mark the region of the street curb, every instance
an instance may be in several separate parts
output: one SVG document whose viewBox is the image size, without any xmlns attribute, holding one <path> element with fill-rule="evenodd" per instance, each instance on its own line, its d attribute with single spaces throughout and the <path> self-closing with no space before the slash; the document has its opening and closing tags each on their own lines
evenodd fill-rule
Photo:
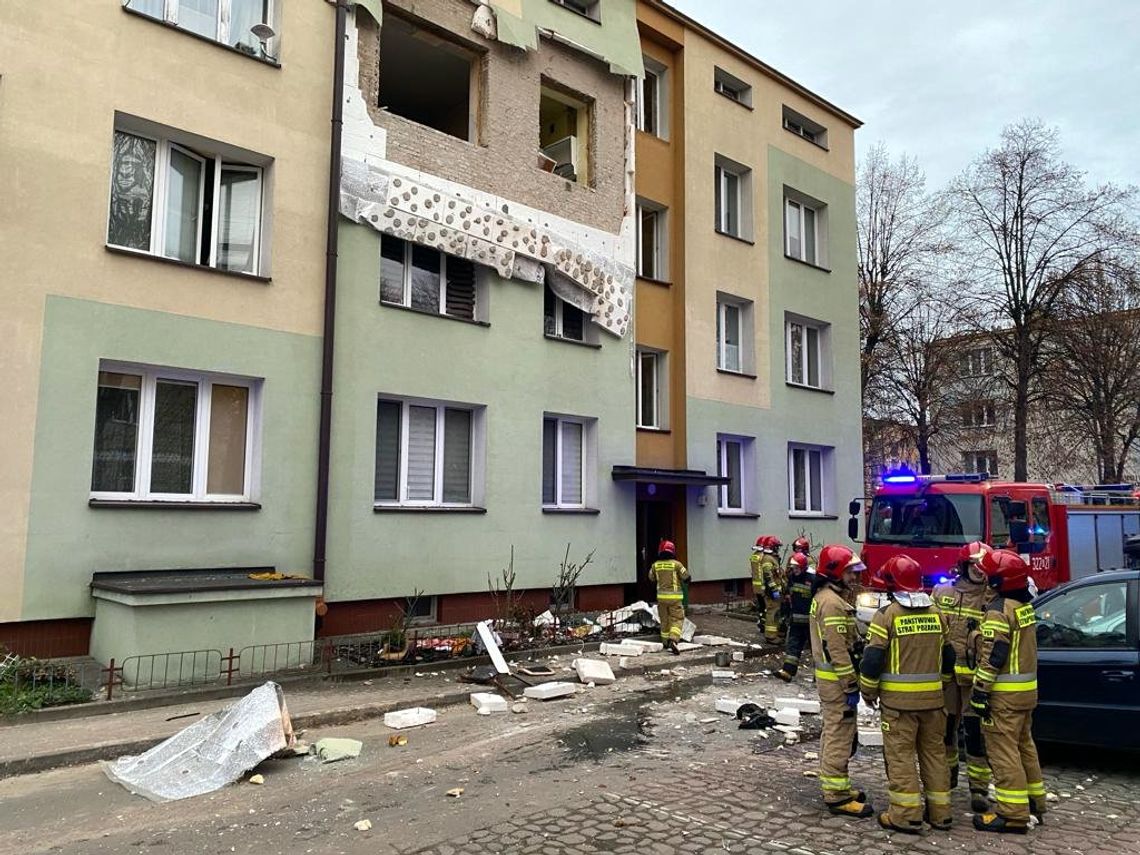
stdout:
<svg viewBox="0 0 1140 855">
<path fill-rule="evenodd" d="M 145 752 L 169 737 L 119 741 L 33 756 L 16 760 L 0 761 L 0 779 L 32 774 L 70 766 L 83 765 Z M 343 725 L 381 717 L 387 712 L 417 706 L 426 706 L 436 708 L 467 704 L 470 693 L 481 688 L 476 684 L 466 684 L 468 688 L 393 702 L 380 702 L 348 708 L 334 709 L 290 717 L 295 730 Z M 668 669 L 670 663 L 675 661 L 687 667 L 714 663 L 716 651 L 711 648 L 712 652 L 692 658 L 634 665 L 621 669 L 620 676 L 639 676 L 651 671 Z M 761 657 L 774 651 L 750 649 L 744 649 L 745 660 Z M 681 682 L 703 679 L 708 675 L 693 675 L 679 678 Z M 557 675 L 554 680 L 567 679 Z"/>
</svg>

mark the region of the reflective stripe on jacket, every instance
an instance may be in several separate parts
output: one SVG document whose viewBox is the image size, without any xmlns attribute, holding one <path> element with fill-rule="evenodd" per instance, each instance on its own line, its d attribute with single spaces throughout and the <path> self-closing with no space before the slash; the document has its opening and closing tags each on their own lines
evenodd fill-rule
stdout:
<svg viewBox="0 0 1140 855">
<path fill-rule="evenodd" d="M 945 679 L 951 678 L 948 661 L 944 659 L 944 647 L 950 648 L 947 619 L 934 605 L 915 608 L 906 607 L 895 600 L 877 611 L 868 630 L 868 641 L 864 661 L 864 672 L 860 678 L 860 690 L 869 698 L 879 698 L 883 705 L 892 709 L 917 711 L 943 708 L 943 666 L 947 668 Z"/>
<path fill-rule="evenodd" d="M 985 609 L 992 596 L 991 590 L 983 583 L 976 583 L 964 577 L 960 577 L 951 584 L 936 587 L 932 593 L 934 604 L 946 615 L 950 639 L 956 654 L 955 674 L 960 685 L 969 686 L 972 681 L 977 658 L 977 648 L 980 638 L 979 631 L 985 616 Z"/>
<path fill-rule="evenodd" d="M 858 681 L 851 653 L 859 638 L 857 631 L 853 607 L 844 600 L 834 586 L 829 583 L 823 585 L 815 595 L 810 608 L 811 630 L 810 634 L 817 686 L 821 701 L 835 703 L 843 700 L 845 693 L 857 691 Z"/>
<path fill-rule="evenodd" d="M 1037 661 L 1036 616 L 1032 605 L 1007 598 L 999 598 L 990 604 L 981 627 L 981 648 L 973 684 L 978 690 L 992 693 L 991 706 L 1020 711 L 1031 710 L 1037 706 Z"/>
<path fill-rule="evenodd" d="M 664 559 L 654 562 L 650 569 L 650 577 L 657 582 L 657 600 L 683 600 L 683 581 L 689 578 L 689 573 L 682 563 L 675 559 Z"/>
</svg>

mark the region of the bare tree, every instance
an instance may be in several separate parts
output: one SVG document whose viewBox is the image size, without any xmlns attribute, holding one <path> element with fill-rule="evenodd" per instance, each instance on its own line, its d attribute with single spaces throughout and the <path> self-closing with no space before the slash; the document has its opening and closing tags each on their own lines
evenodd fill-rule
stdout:
<svg viewBox="0 0 1140 855">
<path fill-rule="evenodd" d="M 1073 283 L 1060 303 L 1042 383 L 1044 399 L 1062 429 L 1094 452 L 1097 478 L 1102 483 L 1117 483 L 1124 480 L 1126 463 L 1140 435 L 1140 281 L 1133 270 L 1115 263 L 1102 265 Z"/>
<path fill-rule="evenodd" d="M 1032 119 L 1005 128 L 999 146 L 981 155 L 952 185 L 948 193 L 958 237 L 961 282 L 971 288 L 973 324 L 991 339 L 996 350 L 1009 364 L 1014 436 L 1014 479 L 1026 480 L 1030 406 L 1040 389 L 1044 350 L 1061 301 L 1071 285 L 1090 273 L 1127 231 L 1122 208 L 1131 194 L 1110 185 L 1087 187 L 1084 174 L 1062 159 L 1057 132 Z"/>
</svg>

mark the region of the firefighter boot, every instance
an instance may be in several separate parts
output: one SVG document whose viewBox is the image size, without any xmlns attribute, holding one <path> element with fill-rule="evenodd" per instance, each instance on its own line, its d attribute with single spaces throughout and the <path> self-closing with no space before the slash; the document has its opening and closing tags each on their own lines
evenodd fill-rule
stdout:
<svg viewBox="0 0 1140 855">
<path fill-rule="evenodd" d="M 853 797 L 845 801 L 827 804 L 828 811 L 833 815 L 842 816 L 849 818 L 858 819 L 868 818 L 874 815 L 873 807 L 865 801 Z"/>
<path fill-rule="evenodd" d="M 878 814 L 878 822 L 880 826 L 886 830 L 915 835 L 921 834 L 922 824 L 917 822 L 911 822 L 901 821 L 896 823 L 890 816 L 889 812 L 885 811 Z"/>
<path fill-rule="evenodd" d="M 988 796 L 988 792 L 971 789 L 970 796 L 971 811 L 975 814 L 984 814 L 991 812 L 991 807 Z"/>
<path fill-rule="evenodd" d="M 1032 817 L 1034 817 L 1039 825 L 1044 825 L 1044 815 L 1046 811 L 1045 798 L 1041 797 L 1030 796 L 1030 812 Z"/>
<path fill-rule="evenodd" d="M 674 655 L 681 655 L 677 645 L 676 641 L 670 638 L 666 641 L 665 645 L 665 649 L 670 652 Z"/>
<path fill-rule="evenodd" d="M 786 683 L 790 683 L 793 679 L 793 675 L 789 673 L 782 668 L 776 672 L 776 676 L 781 680 Z"/>
<path fill-rule="evenodd" d="M 924 811 L 923 820 L 935 830 L 944 831 L 949 831 L 952 826 L 952 819 L 948 817 L 939 821 L 932 821 L 929 806 L 928 804 Z"/>
<path fill-rule="evenodd" d="M 983 814 L 976 814 L 973 819 L 974 828 L 980 831 L 999 833 L 1019 834 L 1023 835 L 1027 833 L 1028 828 L 1027 824 L 1008 820 L 996 813 L 987 813 Z"/>
</svg>

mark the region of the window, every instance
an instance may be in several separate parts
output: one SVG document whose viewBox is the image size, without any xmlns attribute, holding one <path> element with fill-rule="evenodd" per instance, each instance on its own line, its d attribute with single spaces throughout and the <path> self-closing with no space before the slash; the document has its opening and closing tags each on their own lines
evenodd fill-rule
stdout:
<svg viewBox="0 0 1140 855">
<path fill-rule="evenodd" d="M 437 619 L 437 597 L 417 594 L 410 597 L 406 597 L 401 607 L 407 624 L 425 624 L 434 623 Z"/>
<path fill-rule="evenodd" d="M 481 408 L 421 401 L 380 398 L 377 409 L 374 501 L 378 505 L 461 507 L 474 505 L 476 458 L 476 431 L 480 428 Z"/>
<path fill-rule="evenodd" d="M 596 22 L 600 22 L 600 0 L 550 0 L 554 3 L 576 13 Z"/>
<path fill-rule="evenodd" d="M 926 541 L 938 545 L 958 545 L 984 539 L 983 497 L 975 494 L 943 494 L 912 493 L 879 496 L 874 499 L 869 517 L 868 543 L 910 544 L 915 541 Z"/>
<path fill-rule="evenodd" d="M 644 278 L 664 281 L 668 275 L 666 270 L 667 248 L 666 212 L 664 208 L 646 200 L 639 200 L 637 206 L 638 275 Z"/>
<path fill-rule="evenodd" d="M 542 168 L 571 181 L 589 184 L 591 171 L 589 144 L 591 133 L 591 121 L 592 103 L 583 96 L 574 95 L 563 91 L 544 79 L 540 92 L 539 119 L 539 163 Z"/>
<path fill-rule="evenodd" d="M 718 435 L 716 447 L 718 476 L 728 478 L 730 483 L 718 486 L 718 510 L 722 513 L 746 513 L 751 500 L 749 485 L 749 473 L 753 471 L 752 449 L 754 440 L 749 437 L 726 435 Z"/>
<path fill-rule="evenodd" d="M 988 473 L 991 477 L 998 476 L 997 451 L 989 450 L 982 451 L 968 451 L 963 454 L 963 471 L 969 473 Z"/>
<path fill-rule="evenodd" d="M 435 249 L 406 241 L 384 234 L 381 238 L 380 302 L 404 306 L 425 312 L 469 320 L 477 320 L 477 284 L 474 264 L 469 260 L 444 254 Z"/>
<path fill-rule="evenodd" d="M 752 87 L 739 78 L 718 67 L 714 67 L 714 91 L 732 100 L 747 106 L 752 107 Z"/>
<path fill-rule="evenodd" d="M 749 240 L 752 232 L 751 191 L 751 169 L 717 154 L 715 161 L 714 179 L 715 211 L 715 228 L 720 233 Z"/>
<path fill-rule="evenodd" d="M 798 199 L 785 198 L 785 216 L 786 254 L 791 257 L 818 266 L 822 266 L 820 233 L 821 217 L 820 209 Z"/>
<path fill-rule="evenodd" d="M 813 388 L 826 388 L 829 378 L 829 374 L 827 357 L 829 341 L 829 325 L 816 322 L 796 316 L 789 316 L 786 322 L 786 360 L 787 382 Z"/>
<path fill-rule="evenodd" d="M 977 401 L 968 403 L 962 407 L 963 427 L 968 428 L 978 428 L 991 427 L 995 425 L 995 406 L 993 401 Z"/>
<path fill-rule="evenodd" d="M 253 493 L 253 450 L 258 433 L 259 380 L 156 368 L 144 368 L 104 363 L 98 373 L 91 494 L 93 498 L 150 501 L 249 501 Z"/>
<path fill-rule="evenodd" d="M 593 491 L 591 473 L 593 469 L 592 462 L 593 422 L 578 418 L 548 415 L 543 418 L 542 452 L 542 505 L 549 508 L 586 508 Z"/>
<path fill-rule="evenodd" d="M 556 296 L 550 286 L 546 284 L 544 292 L 544 333 L 548 337 L 593 344 L 597 342 L 596 328 L 589 321 L 589 315 L 580 308 Z"/>
<path fill-rule="evenodd" d="M 967 349 L 962 356 L 962 374 L 967 377 L 979 377 L 988 376 L 993 373 L 993 356 L 992 349 L 987 347 L 980 347 Z"/>
<path fill-rule="evenodd" d="M 125 0 L 123 5 L 129 9 L 254 55 L 271 58 L 269 47 L 274 37 L 263 40 L 253 33 L 253 26 L 273 23 L 274 0 Z"/>
<path fill-rule="evenodd" d="M 1063 649 L 1080 648 L 1128 649 L 1127 606 L 1127 581 L 1114 581 L 1079 587 L 1058 595 L 1041 605 L 1037 613 L 1038 624 L 1036 629 L 1038 645 L 1043 648 Z"/>
<path fill-rule="evenodd" d="M 664 139 L 668 138 L 666 70 L 666 66 L 647 56 L 643 58 L 644 76 L 636 88 L 636 111 L 637 129 Z"/>
<path fill-rule="evenodd" d="M 788 449 L 789 507 L 790 513 L 796 515 L 823 515 L 831 503 L 829 490 L 833 449 L 817 446 L 790 444 Z"/>
<path fill-rule="evenodd" d="M 742 373 L 749 373 L 751 369 L 751 333 L 752 319 L 751 315 L 752 303 L 718 292 L 716 326 L 717 368 L 723 371 Z"/>
<path fill-rule="evenodd" d="M 107 244 L 228 271 L 259 274 L 263 240 L 263 167 L 247 162 L 235 162 L 215 150 L 121 129 L 115 129 Z"/>
<path fill-rule="evenodd" d="M 791 109 L 785 105 L 782 112 L 783 127 L 790 132 L 822 147 L 827 148 L 827 131 L 825 127 Z"/>
<path fill-rule="evenodd" d="M 637 355 L 637 427 L 657 429 L 663 428 L 665 424 L 666 375 L 665 370 L 666 355 L 659 351 L 639 348 Z"/>
<path fill-rule="evenodd" d="M 460 139 L 475 142 L 477 125 L 472 91 L 478 92 L 478 56 L 475 51 L 456 42 L 444 33 L 418 21 L 413 22 L 389 12 L 391 4 L 386 3 L 380 34 L 380 74 L 379 105 L 393 114 Z M 431 73 L 414 73 L 429 68 Z"/>
</svg>

